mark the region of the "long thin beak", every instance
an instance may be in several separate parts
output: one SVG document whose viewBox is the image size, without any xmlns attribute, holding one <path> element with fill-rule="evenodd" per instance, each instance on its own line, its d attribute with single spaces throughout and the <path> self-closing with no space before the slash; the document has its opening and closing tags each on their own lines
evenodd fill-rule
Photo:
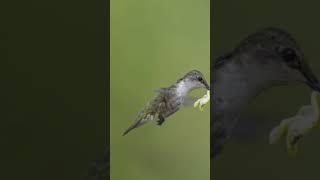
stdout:
<svg viewBox="0 0 320 180">
<path fill-rule="evenodd" d="M 317 78 L 312 74 L 304 74 L 305 78 L 306 76 L 307 82 L 306 82 L 309 86 L 309 87 L 316 91 L 320 92 L 320 84 Z"/>
<path fill-rule="evenodd" d="M 210 87 L 206 81 L 207 80 L 203 80 L 203 82 L 202 82 L 205 86 L 207 90 L 210 90 Z"/>
<path fill-rule="evenodd" d="M 306 79 L 306 84 L 311 88 L 316 91 L 320 92 L 320 85 L 319 81 L 310 68 L 305 63 L 301 70 L 303 74 Z"/>
</svg>

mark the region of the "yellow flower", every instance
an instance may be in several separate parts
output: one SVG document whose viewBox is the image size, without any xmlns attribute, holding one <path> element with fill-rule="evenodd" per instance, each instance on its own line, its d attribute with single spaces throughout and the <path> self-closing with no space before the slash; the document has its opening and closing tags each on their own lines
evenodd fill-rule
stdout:
<svg viewBox="0 0 320 180">
<path fill-rule="evenodd" d="M 309 105 L 302 106 L 295 116 L 282 120 L 280 124 L 274 128 L 272 130 L 270 134 L 269 139 L 270 144 L 274 144 L 282 139 L 286 138 L 286 144 L 289 155 L 297 155 L 298 144 L 303 136 L 310 131 L 315 128 L 319 128 L 320 121 L 319 120 L 319 95 L 317 91 L 313 91 L 311 95 L 311 104 Z"/>
<path fill-rule="evenodd" d="M 201 98 L 197 100 L 194 104 L 194 106 L 195 108 L 199 107 L 200 111 L 203 111 L 203 107 L 210 101 L 210 91 L 208 90 L 206 94 Z"/>
</svg>

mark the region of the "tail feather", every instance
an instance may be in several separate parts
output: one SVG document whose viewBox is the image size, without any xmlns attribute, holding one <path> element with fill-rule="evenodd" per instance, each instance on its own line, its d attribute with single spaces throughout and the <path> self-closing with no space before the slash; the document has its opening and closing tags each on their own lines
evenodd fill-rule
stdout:
<svg viewBox="0 0 320 180">
<path fill-rule="evenodd" d="M 143 119 L 141 120 L 139 120 L 134 123 L 128 128 L 124 131 L 122 135 L 124 136 L 130 132 L 132 130 L 146 123 L 147 121 Z"/>
</svg>

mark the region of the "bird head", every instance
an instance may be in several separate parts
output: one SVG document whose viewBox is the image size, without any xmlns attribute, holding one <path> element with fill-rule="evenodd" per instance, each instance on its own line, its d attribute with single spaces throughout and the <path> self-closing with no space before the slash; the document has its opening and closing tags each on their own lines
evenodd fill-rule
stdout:
<svg viewBox="0 0 320 180">
<path fill-rule="evenodd" d="M 210 87 L 204 77 L 200 71 L 196 70 L 191 70 L 193 71 L 188 72 L 184 77 L 177 81 L 179 82 L 183 82 L 186 87 L 187 85 L 189 90 L 190 89 L 205 88 L 209 90 L 210 88 Z"/>
<path fill-rule="evenodd" d="M 290 34 L 280 29 L 274 28 L 266 28 L 247 37 L 235 50 L 233 54 L 236 54 L 239 58 L 239 64 L 248 67 L 248 71 L 253 73 L 250 75 L 259 74 L 258 78 L 263 78 L 278 83 L 297 82 L 301 82 L 306 84 L 314 90 L 320 91 L 320 85 L 318 80 L 311 70 L 300 47 Z"/>
</svg>

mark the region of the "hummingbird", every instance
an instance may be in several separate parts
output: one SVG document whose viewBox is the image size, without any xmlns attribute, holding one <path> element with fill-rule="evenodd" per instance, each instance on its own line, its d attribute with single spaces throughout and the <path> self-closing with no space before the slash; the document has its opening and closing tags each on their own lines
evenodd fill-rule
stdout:
<svg viewBox="0 0 320 180">
<path fill-rule="evenodd" d="M 227 141 L 232 137 L 232 132 L 241 114 L 252 100 L 259 94 L 269 88 L 281 85 L 287 85 L 293 83 L 299 83 L 304 84 L 316 91 L 320 91 L 320 85 L 318 80 L 311 70 L 301 49 L 298 42 L 286 31 L 278 28 L 270 27 L 261 29 L 245 38 L 242 42 L 231 51 L 220 57 L 210 66 L 211 76 L 212 99 L 211 104 L 211 159 L 217 156 L 222 150 Z"/>
<path fill-rule="evenodd" d="M 123 135 L 125 135 L 134 129 L 148 122 L 156 121 L 158 125 L 162 125 L 165 121 L 165 119 L 176 112 L 185 105 L 187 106 L 192 100 L 187 97 L 189 92 L 195 89 L 201 88 L 205 88 L 209 90 L 209 86 L 207 82 L 201 72 L 197 70 L 192 70 L 183 76 L 183 77 L 176 81 L 176 83 L 166 88 L 160 88 L 158 91 L 158 95 L 153 98 L 143 109 L 138 115 L 135 121 L 129 128 L 124 131 Z"/>
</svg>

